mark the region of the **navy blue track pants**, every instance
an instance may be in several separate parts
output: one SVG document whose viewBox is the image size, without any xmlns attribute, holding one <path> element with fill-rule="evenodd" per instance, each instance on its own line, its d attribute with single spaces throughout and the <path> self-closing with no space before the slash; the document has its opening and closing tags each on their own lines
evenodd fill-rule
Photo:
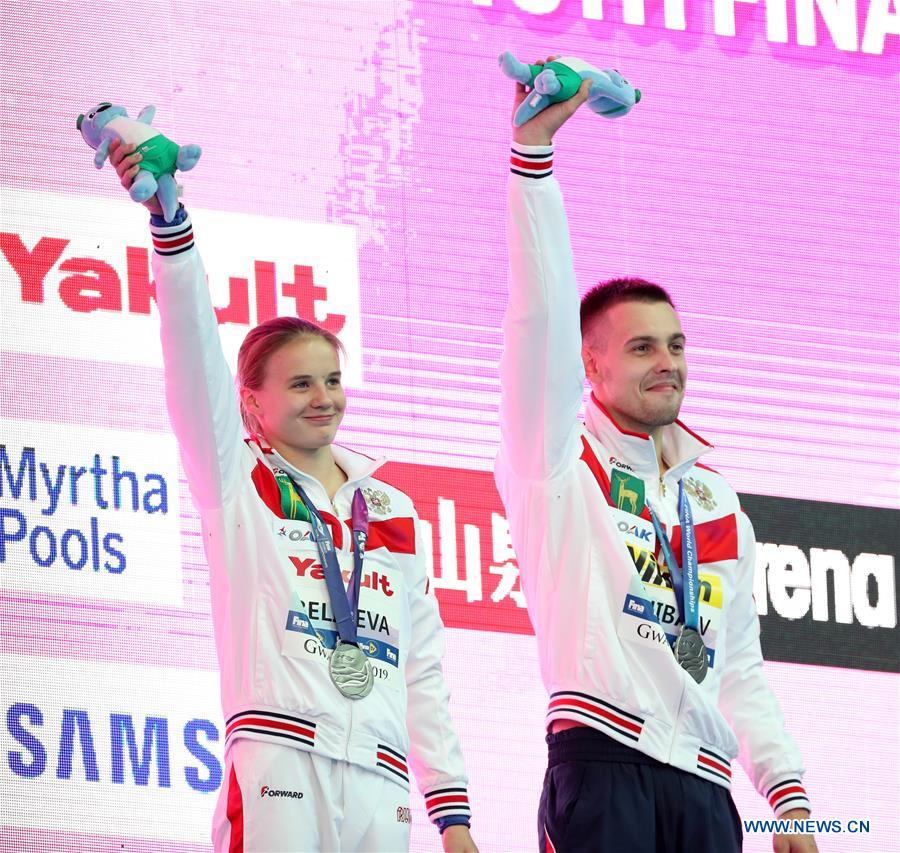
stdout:
<svg viewBox="0 0 900 853">
<path fill-rule="evenodd" d="M 739 853 L 742 846 L 741 821 L 728 789 L 658 761 L 591 728 L 579 727 L 548 735 L 548 763 L 538 815 L 539 850 L 543 853 L 718 853 Z"/>
</svg>

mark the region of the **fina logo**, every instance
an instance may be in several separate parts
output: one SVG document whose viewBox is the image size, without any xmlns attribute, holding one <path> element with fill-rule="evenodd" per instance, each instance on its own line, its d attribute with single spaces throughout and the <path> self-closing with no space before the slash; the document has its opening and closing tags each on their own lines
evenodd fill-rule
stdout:
<svg viewBox="0 0 900 853">
<path fill-rule="evenodd" d="M 631 598 L 628 602 L 628 607 L 631 611 L 643 614 L 645 609 L 643 604 L 640 603 Z"/>
</svg>

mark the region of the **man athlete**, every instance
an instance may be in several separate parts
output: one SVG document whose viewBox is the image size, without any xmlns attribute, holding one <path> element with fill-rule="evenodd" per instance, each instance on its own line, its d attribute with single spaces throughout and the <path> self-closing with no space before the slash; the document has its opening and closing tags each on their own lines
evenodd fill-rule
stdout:
<svg viewBox="0 0 900 853">
<path fill-rule="evenodd" d="M 762 671 L 758 617 L 752 596 L 755 544 L 752 526 L 724 477 L 697 461 L 712 448 L 677 420 L 686 381 L 685 337 L 669 295 L 661 287 L 639 279 L 621 279 L 597 286 L 579 303 L 562 195 L 552 172 L 553 135 L 587 98 L 588 82 L 573 99 L 549 107 L 514 132 L 509 187 L 510 298 L 504 322 L 505 347 L 501 362 L 501 443 L 494 475 L 506 508 L 550 702 L 547 716 L 549 756 L 539 814 L 540 850 L 720 853 L 741 850 L 742 830 L 730 793 L 732 759 L 738 757 L 758 791 L 769 799 L 776 817 L 806 819 L 810 807 L 802 782 L 802 761 Z M 810 835 L 775 835 L 776 853 L 808 853 L 817 849 Z M 585 376 L 592 390 L 584 425 L 578 420 Z M 519 84 L 514 106 L 527 95 Z"/>
</svg>

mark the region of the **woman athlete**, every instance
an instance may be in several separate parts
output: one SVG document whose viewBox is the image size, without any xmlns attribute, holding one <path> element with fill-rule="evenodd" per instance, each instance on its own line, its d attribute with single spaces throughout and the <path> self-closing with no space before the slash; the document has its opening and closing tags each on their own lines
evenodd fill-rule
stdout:
<svg viewBox="0 0 900 853">
<path fill-rule="evenodd" d="M 448 707 L 448 692 L 441 670 L 443 628 L 434 596 L 428 595 L 425 562 L 416 513 L 408 495 L 373 477 L 381 462 L 332 443 L 347 405 L 341 381 L 339 340 L 317 325 L 297 318 L 276 318 L 252 329 L 241 346 L 238 361 L 240 403 L 222 353 L 215 316 L 189 217 L 183 206 L 167 224 L 154 197 L 148 201 L 154 250 L 152 264 L 161 323 L 168 408 L 195 504 L 201 516 L 205 550 L 210 569 L 211 598 L 225 721 L 225 772 L 212 826 L 215 851 L 280 851 L 407 850 L 409 832 L 409 759 L 446 851 L 473 852 L 464 766 Z M 109 153 L 123 186 L 129 189 L 141 161 L 133 146 L 112 144 Z"/>
</svg>

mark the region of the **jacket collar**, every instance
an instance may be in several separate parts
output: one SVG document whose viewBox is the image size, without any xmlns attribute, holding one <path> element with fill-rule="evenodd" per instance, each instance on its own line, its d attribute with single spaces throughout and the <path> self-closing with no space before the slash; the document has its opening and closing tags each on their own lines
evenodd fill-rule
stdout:
<svg viewBox="0 0 900 853">
<path fill-rule="evenodd" d="M 338 444 L 332 444 L 331 449 L 336 462 L 348 477 L 346 485 L 358 482 L 371 476 L 387 462 L 385 457 L 374 458 Z M 281 456 L 276 450 L 269 445 L 263 437 L 257 435 L 250 440 L 258 445 L 269 465 L 276 465 L 284 468 L 292 475 L 304 480 L 318 482 L 315 478 L 298 469 Z"/>
<path fill-rule="evenodd" d="M 603 461 L 605 468 L 617 460 L 631 467 L 637 475 L 644 479 L 658 479 L 660 475 L 654 438 L 646 434 L 628 431 L 618 425 L 603 405 L 592 393 L 586 408 L 585 424 L 589 432 L 601 442 L 611 456 Z M 677 480 L 692 467 L 699 457 L 711 451 L 714 447 L 683 424 L 679 419 L 672 424 L 664 427 L 662 431 L 663 455 L 669 466 L 669 474 Z"/>
</svg>

